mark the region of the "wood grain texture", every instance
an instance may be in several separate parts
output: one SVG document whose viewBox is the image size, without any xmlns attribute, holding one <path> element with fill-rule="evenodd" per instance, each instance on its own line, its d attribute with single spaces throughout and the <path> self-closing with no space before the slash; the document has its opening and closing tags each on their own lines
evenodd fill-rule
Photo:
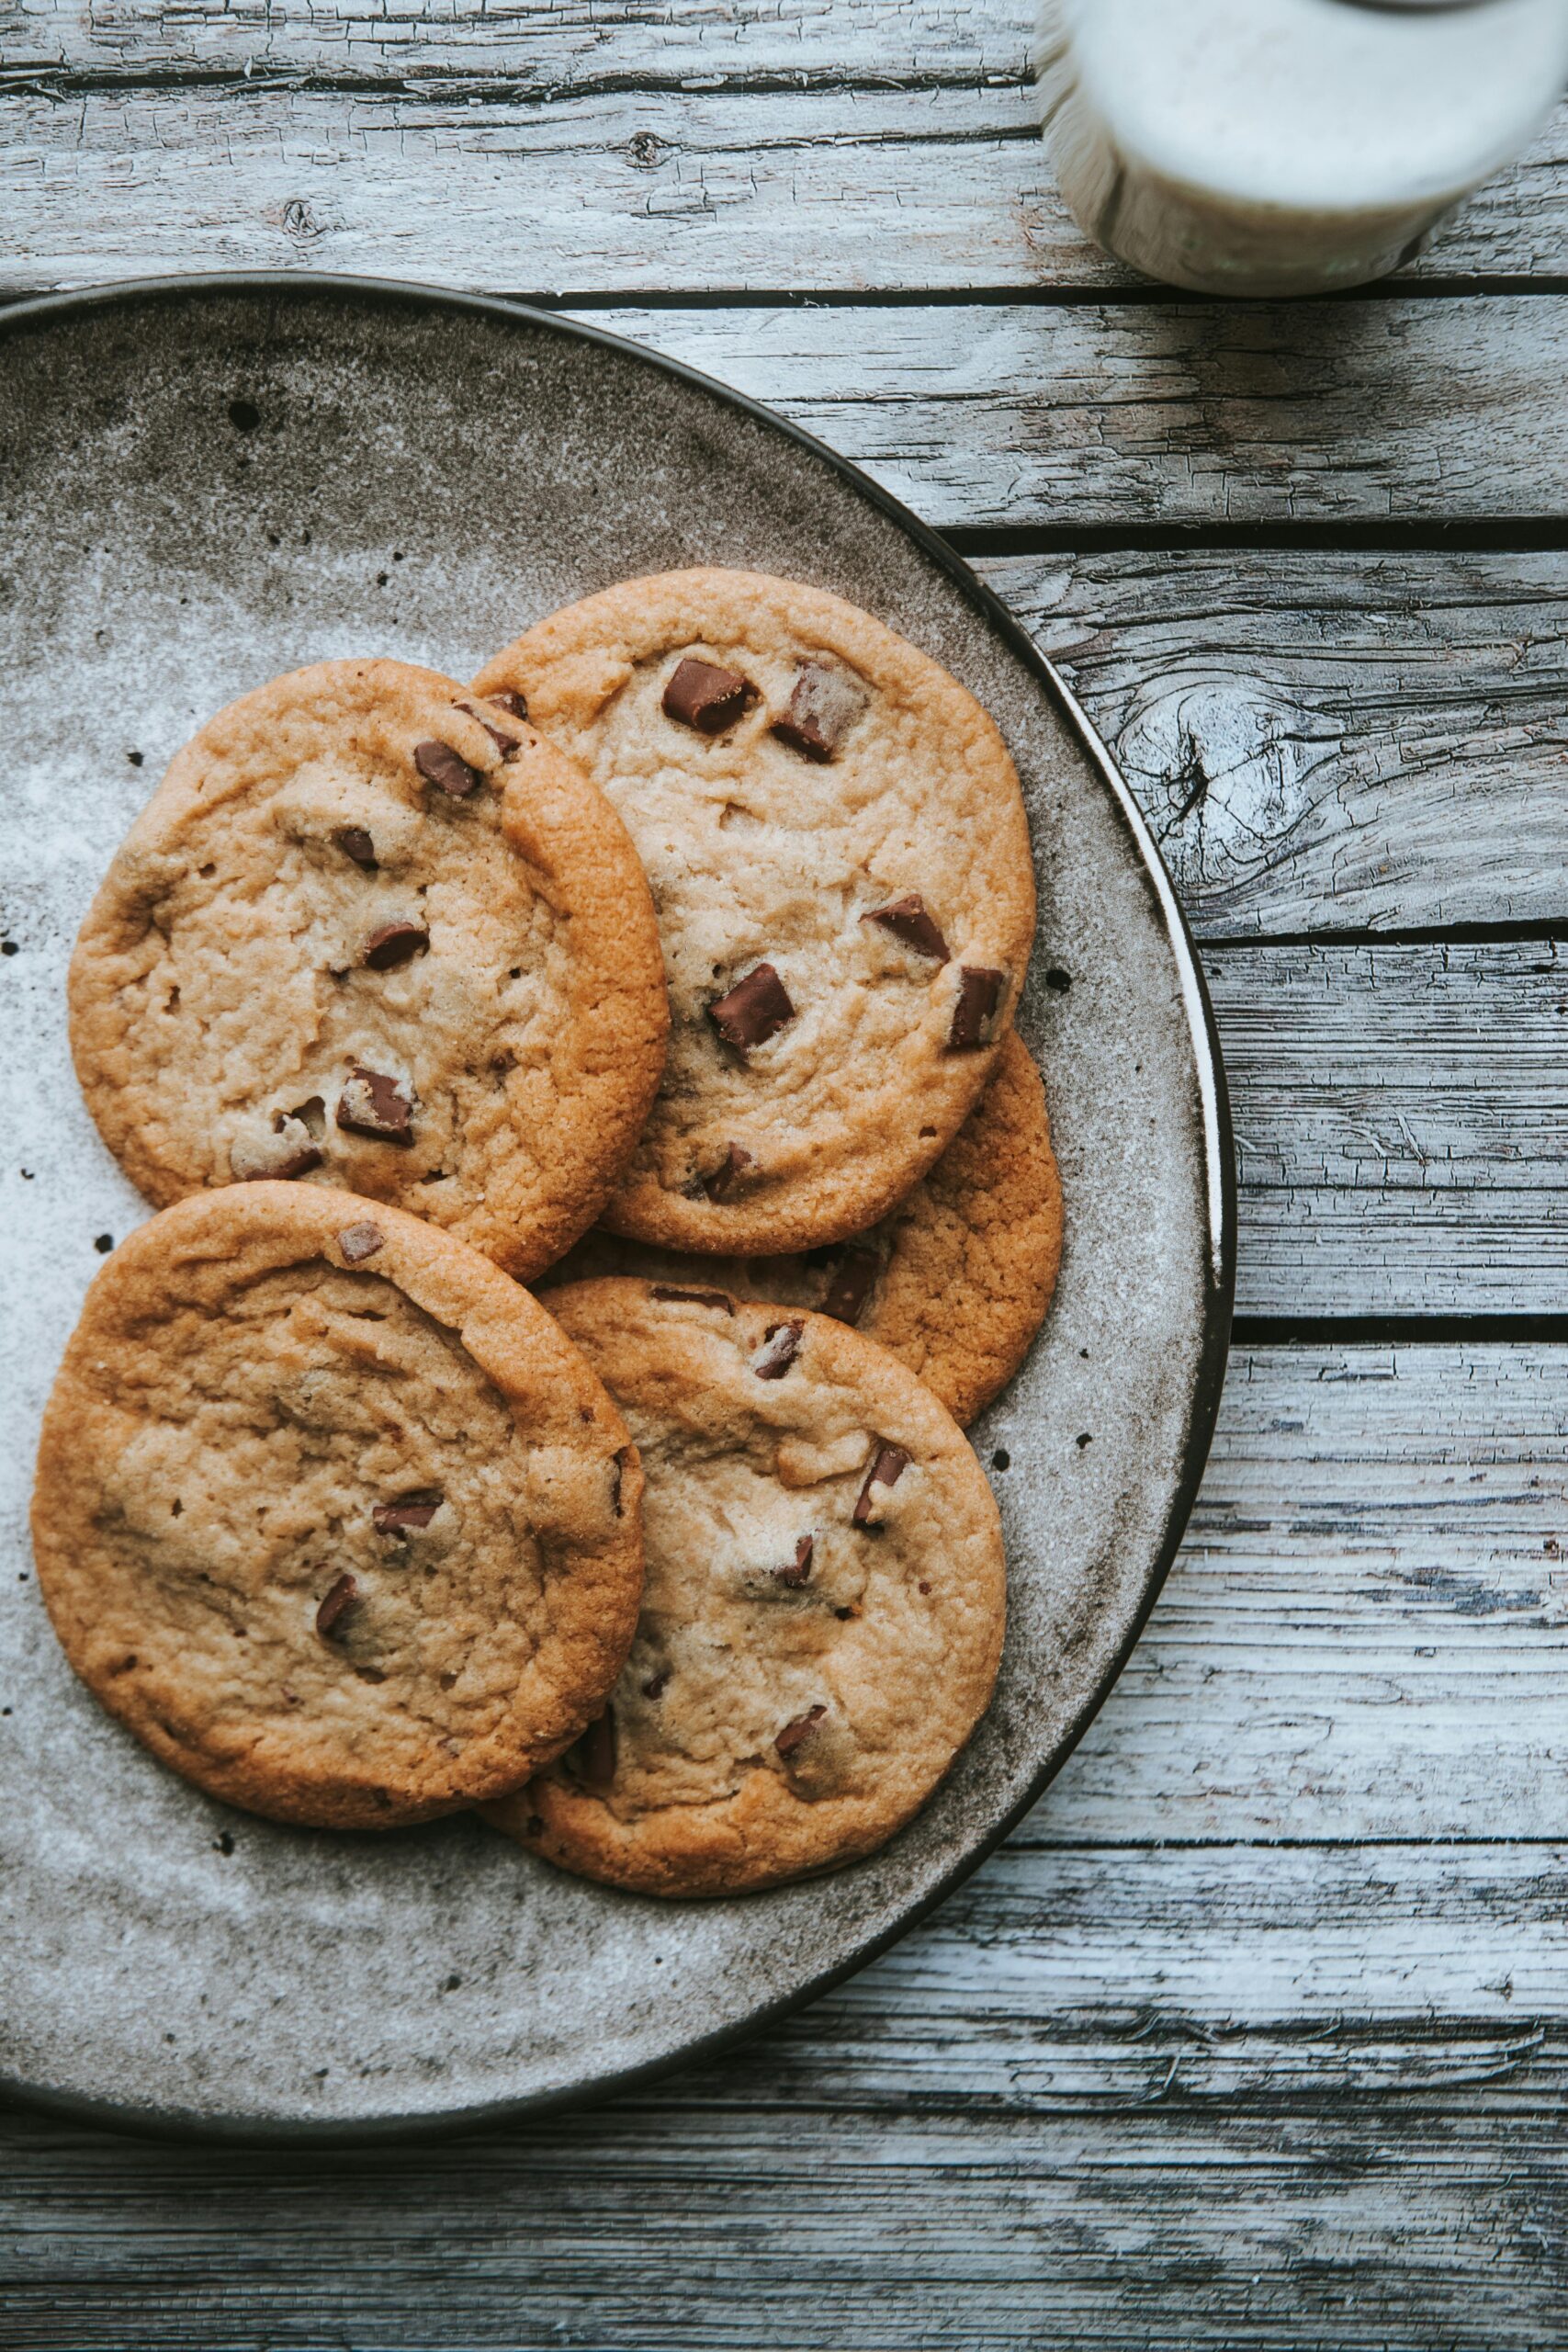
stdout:
<svg viewBox="0 0 1568 2352">
<path fill-rule="evenodd" d="M 1225 1056 L 1236 1138 L 1241 1207 L 1237 1312 L 1269 1317 L 1562 1313 L 1568 1293 L 1568 945 L 1552 939 L 1425 945 L 1277 945 L 1211 947 L 1205 964 Z M 1057 926 L 1044 943 L 1052 960 L 1072 972 L 1071 928 Z M 1070 1201 L 1074 1141 L 1066 1130 L 1057 1137 Z"/>
<path fill-rule="evenodd" d="M 672 88 L 811 84 L 819 87 L 1022 84 L 1030 74 L 1034 17 L 1032 0 L 302 0 L 283 11 L 270 0 L 184 0 L 178 8 L 150 10 L 130 0 L 0 0 L 0 47 L 10 66 L 113 71 L 130 78 L 164 71 L 188 79 L 204 71 L 266 68 L 300 74 L 439 77 L 461 70 L 505 77 L 513 86 L 553 96 L 602 87 Z"/>
<path fill-rule="evenodd" d="M 1350 554 L 1235 549 L 982 560 L 977 568 L 1060 664 L 1138 794 L 1199 936 L 1568 921 L 1568 555 Z"/>
<path fill-rule="evenodd" d="M 2 285 L 15 290 L 164 267 L 312 266 L 526 290 L 809 289 L 1117 288 L 1140 282 L 1083 237 L 1061 201 L 1038 135 L 1039 104 L 1027 67 L 1031 9 L 874 1 L 660 7 L 523 5 L 445 9 L 197 5 L 175 11 L 117 5 L 23 6 L 0 5 L 0 185 L 10 231 Z M 1518 166 L 1476 195 L 1404 278 L 1561 275 L 1568 247 L 1568 112 L 1554 119 Z"/>
<path fill-rule="evenodd" d="M 1182 1552 L 1145 1634 L 1100 1717 L 1014 1843 L 1279 1838 L 1292 1840 L 1557 1837 L 1568 1816 L 1568 1747 L 1559 1704 L 1568 1665 L 1568 1346 L 1491 1344 L 1235 1350 L 1205 1483 Z"/>
<path fill-rule="evenodd" d="M 755 2352 L 758 2346 L 963 2352 L 1052 2345 L 1450 2346 L 1539 2352 L 1568 2321 L 1562 2274 L 1564 2036 L 1553 2020 L 1568 1858 L 1562 1846 L 1489 1846 L 1443 1852 L 1419 1848 L 1006 1853 L 874 1969 L 750 2050 L 615 2107 L 436 2150 L 319 2155 L 128 2147 L 17 2112 L 0 2123 L 10 2236 L 4 2283 L 8 2352 L 175 2352 L 556 2346 Z"/>
</svg>

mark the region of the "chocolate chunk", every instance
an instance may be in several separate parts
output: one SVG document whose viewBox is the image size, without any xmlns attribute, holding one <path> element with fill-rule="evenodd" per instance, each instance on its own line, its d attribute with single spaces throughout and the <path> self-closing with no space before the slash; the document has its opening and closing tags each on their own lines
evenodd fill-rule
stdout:
<svg viewBox="0 0 1568 2352">
<path fill-rule="evenodd" d="M 454 706 L 477 720 L 506 760 L 513 756 L 520 748 L 520 740 L 514 735 L 492 725 L 485 717 L 482 711 L 470 702 L 459 701 Z M 490 698 L 499 701 L 499 697 Z"/>
<path fill-rule="evenodd" d="M 945 965 L 951 954 L 942 933 L 919 893 L 910 893 L 863 915 L 861 921 L 878 923 L 912 950 Z"/>
<path fill-rule="evenodd" d="M 774 1035 L 795 1016 L 795 1010 L 774 967 L 767 962 L 759 964 L 723 996 L 708 1007 L 708 1017 L 720 1037 L 742 1057 Z"/>
<path fill-rule="evenodd" d="M 275 1181 L 294 1181 L 322 1164 L 322 1154 L 314 1143 L 301 1145 L 269 1171 Z"/>
<path fill-rule="evenodd" d="M 375 1223 L 367 1220 L 355 1223 L 339 1232 L 337 1238 L 340 1250 L 345 1261 L 352 1264 L 363 1262 L 384 1248 L 385 1237 L 382 1231 Z"/>
<path fill-rule="evenodd" d="M 378 971 L 388 970 L 407 963 L 415 955 L 429 949 L 429 935 L 420 925 L 399 920 L 381 925 L 367 939 L 361 958 L 364 965 Z"/>
<path fill-rule="evenodd" d="M 343 1574 L 336 1581 L 321 1600 L 316 1613 L 315 1622 L 317 1633 L 324 1639 L 334 1639 L 334 1630 L 346 1612 L 359 1599 L 357 1582 L 351 1574 Z"/>
<path fill-rule="evenodd" d="M 357 866 L 375 871 L 378 863 L 372 838 L 368 831 L 359 826 L 348 826 L 339 830 L 334 836 L 337 845 Z"/>
<path fill-rule="evenodd" d="M 818 1311 L 852 1326 L 857 1324 L 874 1288 L 880 1268 L 880 1258 L 874 1250 L 852 1245 L 839 1255 Z"/>
<path fill-rule="evenodd" d="M 656 1701 L 660 1697 L 670 1679 L 670 1669 L 666 1668 L 658 1670 L 641 1685 L 642 1695 L 651 1701 Z"/>
<path fill-rule="evenodd" d="M 843 672 L 815 662 L 803 664 L 797 672 L 786 714 L 775 721 L 773 731 L 808 759 L 821 764 L 833 759 L 856 718 L 865 707 L 867 696 L 863 687 Z"/>
<path fill-rule="evenodd" d="M 571 1771 L 586 1787 L 607 1788 L 613 1781 L 615 1770 L 617 1744 L 614 1711 L 607 1707 L 602 1715 L 590 1724 L 566 1754 L 565 1761 Z"/>
<path fill-rule="evenodd" d="M 372 1512 L 373 1525 L 378 1532 L 401 1538 L 411 1531 L 421 1531 L 429 1527 L 444 1498 L 438 1491 L 426 1490 L 409 1494 L 391 1502 L 374 1506 Z"/>
<path fill-rule="evenodd" d="M 953 1010 L 948 1042 L 950 1048 L 967 1049 L 990 1042 L 985 1032 L 996 1014 L 1005 989 L 1007 976 L 1001 971 L 985 967 L 961 967 L 960 989 Z"/>
<path fill-rule="evenodd" d="M 719 734 L 738 720 L 757 698 L 757 690 L 742 674 L 689 655 L 681 661 L 664 688 L 661 707 L 667 716 L 708 736 Z"/>
<path fill-rule="evenodd" d="M 628 1464 L 635 1457 L 635 1449 L 629 1446 L 620 1449 L 613 1458 L 611 1483 L 612 1508 L 616 1518 L 622 1517 L 622 1488 L 625 1473 Z"/>
<path fill-rule="evenodd" d="M 336 1108 L 336 1123 L 341 1128 L 378 1139 L 405 1145 L 412 1142 L 412 1103 L 393 1077 L 357 1066 L 345 1082 Z"/>
<path fill-rule="evenodd" d="M 788 1589 L 797 1589 L 805 1586 L 809 1577 L 814 1550 L 814 1535 L 807 1534 L 797 1541 L 793 1563 L 773 1571 L 776 1582 Z"/>
<path fill-rule="evenodd" d="M 826 1713 L 825 1704 L 818 1703 L 807 1713 L 786 1724 L 776 1736 L 774 1744 L 777 1754 L 786 1759 L 797 1752 L 813 1735 Z"/>
<path fill-rule="evenodd" d="M 766 1329 L 764 1348 L 753 1363 L 752 1369 L 758 1379 L 777 1380 L 786 1374 L 795 1362 L 805 1328 L 800 1320 L 782 1322 Z"/>
<path fill-rule="evenodd" d="M 716 1204 L 723 1201 L 749 1169 L 755 1165 L 754 1155 L 739 1145 L 732 1142 L 728 1146 L 725 1159 L 720 1167 L 703 1182 L 702 1189 L 709 1200 Z"/>
<path fill-rule="evenodd" d="M 650 1295 L 654 1299 L 669 1303 L 692 1303 L 717 1308 L 730 1315 L 734 1313 L 733 1301 L 721 1291 L 683 1288 L 655 1284 L 651 1286 Z"/>
<path fill-rule="evenodd" d="M 525 695 L 518 690 L 502 690 L 488 695 L 486 698 L 490 703 L 504 709 L 519 719 L 526 721 L 528 718 L 528 707 Z"/>
<path fill-rule="evenodd" d="M 892 1488 L 908 1464 L 910 1457 L 905 1450 L 894 1445 L 882 1444 L 878 1447 L 852 1511 L 852 1524 L 863 1528 L 871 1525 L 874 1489 L 878 1487 Z"/>
<path fill-rule="evenodd" d="M 230 1168 L 235 1181 L 292 1181 L 320 1165 L 322 1157 L 311 1129 L 299 1112 L 276 1114 L 271 1135 L 241 1135 L 230 1148 Z"/>
<path fill-rule="evenodd" d="M 482 781 L 480 772 L 468 765 L 448 746 L 438 741 L 427 741 L 416 746 L 412 755 L 415 766 L 424 780 L 454 797 L 460 798 L 469 796 Z"/>
</svg>

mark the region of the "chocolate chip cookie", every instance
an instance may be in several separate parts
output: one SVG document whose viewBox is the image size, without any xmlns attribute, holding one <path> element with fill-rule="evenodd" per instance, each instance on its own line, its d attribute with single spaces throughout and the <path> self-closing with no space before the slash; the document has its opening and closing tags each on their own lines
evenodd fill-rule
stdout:
<svg viewBox="0 0 1568 2352">
<path fill-rule="evenodd" d="M 952 1144 L 925 1179 L 877 1225 L 840 1245 L 790 1257 L 702 1258 L 635 1243 L 597 1227 L 541 1280 L 541 1294 L 549 1305 L 550 1284 L 611 1275 L 633 1275 L 667 1283 L 713 1284 L 738 1297 L 808 1308 L 847 1322 L 889 1349 L 922 1378 L 963 1425 L 974 1419 L 1016 1371 L 1046 1314 L 1059 1269 L 1063 1225 L 1062 1197 L 1041 1079 L 1016 1032 L 1003 1039 L 987 1090 Z"/>
<path fill-rule="evenodd" d="M 648 1578 L 638 1631 L 607 1710 L 560 1760 L 487 1815 L 534 1850 L 578 1872 L 647 1894 L 710 1896 L 761 1887 L 863 1856 L 882 1843 L 926 1802 L 989 1701 L 1004 1634 L 1005 1568 L 997 1508 L 973 1453 L 943 1407 L 894 1356 L 842 1324 L 815 1314 L 735 1301 L 717 1289 L 607 1279 L 555 1292 L 551 1306 L 624 1409 L 643 1459 Z"/>
<path fill-rule="evenodd" d="M 746 572 L 701 569 L 624 583 L 543 620 L 484 669 L 479 691 L 516 691 L 615 802 L 643 856 L 658 910 L 674 1017 L 669 1067 L 655 1111 L 604 1218 L 615 1231 L 667 1248 L 747 1255 L 829 1244 L 883 1216 L 938 1159 L 977 1099 L 1011 1017 L 1032 937 L 1035 891 L 1019 778 L 995 724 L 947 672 L 869 615 L 816 589 Z"/>
<path fill-rule="evenodd" d="M 641 1473 L 623 1419 L 587 1363 L 535 1301 L 477 1251 L 401 1212 L 328 1188 L 264 1181 L 191 1197 L 131 1234 L 94 1281 L 45 1413 L 32 1509 L 39 1587 L 71 1664 L 97 1697 L 163 1761 L 215 1795 L 279 1820 L 377 1828 L 423 1819 L 513 1789 L 599 1714 L 635 1629 L 642 1580 Z"/>
<path fill-rule="evenodd" d="M 345 660 L 285 676 L 228 707 L 181 752 L 116 856 L 83 926 L 70 972 L 71 1035 L 77 1073 L 103 1137 L 142 1193 L 162 1205 L 201 1187 L 268 1178 L 337 1185 L 411 1209 L 525 1277 L 556 1258 L 596 1215 L 631 1149 L 660 1081 L 668 1021 L 659 941 L 647 884 L 623 824 L 587 777 L 530 726 L 515 695 L 487 701 L 434 673 L 395 662 Z"/>
</svg>

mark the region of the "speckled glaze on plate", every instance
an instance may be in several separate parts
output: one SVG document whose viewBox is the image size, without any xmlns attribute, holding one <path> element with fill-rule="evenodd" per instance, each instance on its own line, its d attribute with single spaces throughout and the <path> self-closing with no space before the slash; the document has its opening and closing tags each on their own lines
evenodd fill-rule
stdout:
<svg viewBox="0 0 1568 2352">
<path fill-rule="evenodd" d="M 353 2138 L 475 2122 L 623 2085 L 778 2015 L 881 1950 L 986 1854 L 1060 1765 L 1116 1677 L 1156 1592 L 1197 1487 L 1223 1378 L 1232 1284 L 1234 1198 L 1223 1073 L 1199 971 L 1156 853 L 1102 750 L 1028 639 L 938 541 L 858 472 L 764 412 L 615 339 L 513 306 L 368 282 L 300 277 L 169 281 L 24 305 L 0 316 L 0 680 L 5 937 L 0 1253 L 6 1356 L 0 1462 L 0 2076 L 14 2089 L 124 2127 Z M 832 1877 L 730 1903 L 658 1905 L 561 1877 L 468 1820 L 373 1838 L 289 1831 L 227 1810 L 162 1770 L 75 1684 L 49 1629 L 31 1574 L 25 1510 L 38 1424 L 54 1367 L 102 1249 L 148 1214 L 101 1147 L 76 1091 L 66 1046 L 63 973 L 75 929 L 111 851 L 175 749 L 220 705 L 278 672 L 325 657 L 384 651 L 462 676 L 548 609 L 624 576 L 694 562 L 750 566 L 816 582 L 868 607 L 944 662 L 996 714 L 1024 777 L 1037 855 L 1041 930 L 1020 1026 L 1044 1067 L 1067 1204 L 1066 1252 L 1052 1317 L 1027 1365 L 972 1433 L 1000 1499 L 1010 1559 L 1010 1631 L 994 1706 L 926 1813 L 878 1856 Z"/>
</svg>

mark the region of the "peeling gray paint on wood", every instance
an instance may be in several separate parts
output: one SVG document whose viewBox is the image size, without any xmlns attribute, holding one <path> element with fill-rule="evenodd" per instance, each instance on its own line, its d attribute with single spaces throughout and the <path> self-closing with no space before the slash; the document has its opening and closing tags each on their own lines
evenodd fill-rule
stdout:
<svg viewBox="0 0 1568 2352">
<path fill-rule="evenodd" d="M 1180 1555 L 1138 1649 L 1079 1749 L 1014 1840 L 1122 1845 L 1159 1840 L 1555 1838 L 1568 1820 L 1568 1748 L 1559 1721 L 1568 1652 L 1568 1348 L 1495 1343 L 1235 1349 L 1207 1477 Z"/>
<path fill-rule="evenodd" d="M 1481 944 L 1241 946 L 1212 949 L 1205 962 L 1229 1072 L 1242 1203 L 1237 1312 L 1271 1315 L 1562 1313 L 1568 1295 L 1568 949 L 1555 939 Z"/>
</svg>

